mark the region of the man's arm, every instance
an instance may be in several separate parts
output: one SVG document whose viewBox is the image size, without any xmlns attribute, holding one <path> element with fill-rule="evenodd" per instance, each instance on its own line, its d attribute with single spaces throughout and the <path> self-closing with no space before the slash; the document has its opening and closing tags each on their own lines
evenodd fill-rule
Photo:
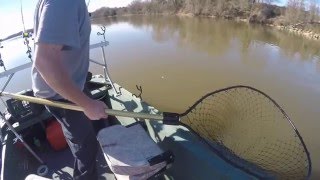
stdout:
<svg viewBox="0 0 320 180">
<path fill-rule="evenodd" d="M 41 43 L 37 43 L 36 53 L 35 66 L 43 78 L 50 87 L 59 94 L 66 99 L 76 104 L 84 109 L 84 113 L 92 120 L 98 120 L 102 118 L 107 118 L 107 114 L 104 112 L 107 107 L 104 103 L 100 101 L 94 100 L 85 95 L 74 83 L 71 79 L 70 76 L 62 64 L 61 52 L 63 45 L 57 45 Z"/>
</svg>

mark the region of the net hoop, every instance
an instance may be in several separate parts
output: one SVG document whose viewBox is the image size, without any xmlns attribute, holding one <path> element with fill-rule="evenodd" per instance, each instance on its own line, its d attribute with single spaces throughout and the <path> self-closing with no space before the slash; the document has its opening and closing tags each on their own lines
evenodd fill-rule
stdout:
<svg viewBox="0 0 320 180">
<path fill-rule="evenodd" d="M 292 121 L 280 105 L 273 99 L 265 93 L 255 88 L 248 86 L 240 85 L 236 85 L 238 86 L 233 86 L 221 89 L 207 94 L 194 103 L 190 108 L 180 115 L 182 117 L 188 116 L 189 112 L 190 113 L 200 104 L 207 98 L 211 96 L 212 97 L 219 93 L 224 92 L 235 89 L 242 89 L 242 88 L 251 90 L 258 93 L 262 95 L 266 98 L 271 102 L 278 108 L 292 128 L 300 141 L 306 156 L 308 165 L 307 175 L 306 178 L 310 178 L 311 173 L 312 169 L 312 165 L 311 161 L 310 154 L 303 139 L 301 135 Z M 265 176 L 261 176 L 261 172 L 255 173 L 257 172 L 252 171 L 252 169 L 248 168 L 242 166 L 237 163 L 235 163 L 228 158 L 227 158 L 225 153 L 222 153 L 214 146 L 200 135 L 200 134 L 189 125 L 183 121 L 182 121 L 181 125 L 186 127 L 187 128 L 196 135 L 197 135 L 199 139 L 207 145 L 208 145 L 211 150 L 213 151 L 223 159 L 231 164 L 236 167 L 256 177 L 261 178 L 265 178 Z M 228 150 L 229 150 L 229 148 L 224 146 L 225 145 L 218 143 L 221 145 Z M 245 161 L 246 160 L 238 156 L 238 158 Z M 263 168 L 262 171 L 264 171 Z"/>
</svg>

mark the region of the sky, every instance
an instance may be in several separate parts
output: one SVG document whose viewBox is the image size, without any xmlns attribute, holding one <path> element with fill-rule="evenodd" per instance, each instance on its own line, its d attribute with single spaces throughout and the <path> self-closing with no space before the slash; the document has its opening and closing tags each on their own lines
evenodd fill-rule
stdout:
<svg viewBox="0 0 320 180">
<path fill-rule="evenodd" d="M 8 36 L 15 33 L 23 30 L 22 20 L 20 10 L 20 0 L 0 0 L 0 39 Z M 134 0 L 86 0 L 87 4 L 90 1 L 88 9 L 90 12 L 101 7 L 122 7 L 126 6 L 132 2 Z M 33 27 L 33 15 L 35 7 L 38 1 L 39 0 L 21 0 L 23 8 L 23 13 L 25 24 L 26 29 L 29 29 Z"/>
</svg>

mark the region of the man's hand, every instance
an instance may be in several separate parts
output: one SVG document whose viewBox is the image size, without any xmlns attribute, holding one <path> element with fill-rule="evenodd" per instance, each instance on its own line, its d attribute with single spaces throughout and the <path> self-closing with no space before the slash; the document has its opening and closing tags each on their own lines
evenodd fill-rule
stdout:
<svg viewBox="0 0 320 180">
<path fill-rule="evenodd" d="M 84 108 L 84 112 L 87 117 L 92 120 L 95 120 L 106 119 L 108 116 L 104 110 L 108 108 L 106 104 L 100 101 L 96 100 L 92 100 L 88 103 L 87 103 L 85 107 L 82 108 Z"/>
</svg>

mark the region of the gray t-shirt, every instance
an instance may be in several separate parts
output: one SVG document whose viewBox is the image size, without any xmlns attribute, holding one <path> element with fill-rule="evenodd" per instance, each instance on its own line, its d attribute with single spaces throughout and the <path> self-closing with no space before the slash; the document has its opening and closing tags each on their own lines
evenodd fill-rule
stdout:
<svg viewBox="0 0 320 180">
<path fill-rule="evenodd" d="M 70 76 L 77 86 L 82 90 L 84 86 L 89 66 L 89 48 L 91 27 L 90 20 L 85 0 L 39 0 L 34 17 L 34 24 L 35 44 L 40 43 L 63 45 L 62 52 L 62 62 Z M 46 98 L 59 99 L 63 97 L 58 94 L 49 86 L 46 83 L 38 71 L 33 64 L 32 69 L 32 86 L 35 96 Z"/>
</svg>

